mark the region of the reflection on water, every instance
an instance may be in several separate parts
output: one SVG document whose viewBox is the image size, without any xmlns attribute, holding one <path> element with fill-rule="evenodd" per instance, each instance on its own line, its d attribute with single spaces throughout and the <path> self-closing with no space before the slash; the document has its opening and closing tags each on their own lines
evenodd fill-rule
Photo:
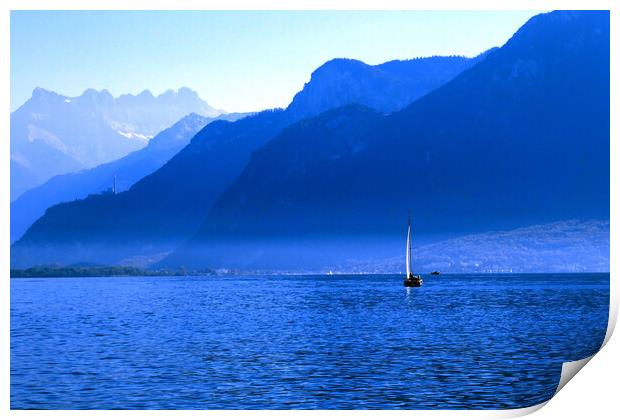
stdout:
<svg viewBox="0 0 620 420">
<path fill-rule="evenodd" d="M 425 281 L 423 288 L 404 289 L 401 276 L 300 276 L 173 278 L 146 278 L 11 280 L 11 408 L 247 408 L 514 408 L 532 405 L 548 399 L 555 390 L 563 361 L 579 359 L 595 353 L 605 336 L 609 297 L 609 275 L 445 275 Z"/>
</svg>

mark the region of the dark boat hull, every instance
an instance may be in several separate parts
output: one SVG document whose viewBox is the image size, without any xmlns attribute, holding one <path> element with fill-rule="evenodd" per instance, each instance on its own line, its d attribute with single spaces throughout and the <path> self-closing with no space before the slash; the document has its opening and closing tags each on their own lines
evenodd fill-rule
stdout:
<svg viewBox="0 0 620 420">
<path fill-rule="evenodd" d="M 404 281 L 404 286 L 407 287 L 421 287 L 423 282 L 422 278 L 419 276 L 411 276 L 413 277 L 406 278 Z"/>
</svg>

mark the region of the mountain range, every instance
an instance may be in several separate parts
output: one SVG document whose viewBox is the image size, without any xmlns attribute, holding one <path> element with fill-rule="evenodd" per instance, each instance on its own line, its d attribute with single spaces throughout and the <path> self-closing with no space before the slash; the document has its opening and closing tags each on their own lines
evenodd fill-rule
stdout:
<svg viewBox="0 0 620 420">
<path fill-rule="evenodd" d="M 286 110 L 266 111 L 234 122 L 216 121 L 203 128 L 188 145 L 160 168 L 120 194 L 102 194 L 52 207 L 12 246 L 11 263 L 15 268 L 45 263 L 136 263 L 166 267 L 264 269 L 316 269 L 352 259 L 362 260 L 390 258 L 402 244 L 408 210 L 413 210 L 415 238 L 449 238 L 551 223 L 568 219 L 609 220 L 609 12 L 594 11 L 545 13 L 531 18 L 503 47 L 487 52 L 430 90 L 412 96 L 410 104 L 399 110 L 406 95 L 376 93 L 393 91 L 385 87 L 376 88 L 364 79 L 356 84 L 354 75 L 377 74 L 377 86 L 392 77 L 348 59 L 325 63 L 341 72 L 318 70 Z M 355 93 L 331 95 L 342 85 Z M 334 84 L 319 93 L 328 81 Z"/>
<path fill-rule="evenodd" d="M 54 176 L 46 182 L 25 192 L 11 203 L 11 212 L 10 229 L 11 243 L 20 238 L 27 229 L 36 220 L 43 215 L 46 209 L 61 202 L 67 202 L 84 198 L 91 194 L 96 194 L 109 190 L 114 182 L 116 192 L 123 192 L 136 182 L 159 168 L 179 151 L 186 146 L 194 135 L 210 122 L 217 120 L 233 121 L 248 115 L 236 113 L 222 114 L 216 117 L 206 117 L 193 113 L 184 117 L 172 126 L 160 132 L 143 148 L 133 152 L 120 159 L 88 169 L 61 175 Z"/>
<path fill-rule="evenodd" d="M 333 76 L 314 78 L 285 110 L 268 110 L 234 122 L 217 121 L 208 125 L 193 138 L 190 144 L 159 169 L 120 194 L 96 196 L 50 208 L 15 245 L 12 253 L 13 263 L 18 265 L 49 262 L 92 261 L 110 263 L 122 261 L 128 263 L 150 261 L 161 257 L 161 253 L 170 251 L 193 234 L 200 225 L 213 202 L 243 170 L 253 151 L 277 135 L 282 129 L 301 118 L 325 111 L 342 104 L 346 97 L 327 97 L 323 100 L 313 102 L 307 109 L 296 103 L 328 94 L 321 84 L 338 85 L 337 81 L 342 79 L 334 69 L 324 72 L 320 69 L 313 74 L 327 73 Z M 333 68 L 336 62 L 340 72 L 347 74 L 345 87 L 355 92 L 355 98 L 374 98 L 373 90 L 375 85 L 390 86 L 392 91 L 397 91 L 396 87 L 412 83 L 407 76 L 406 83 L 399 78 L 398 67 L 409 68 L 415 67 L 414 60 L 390 62 L 391 75 L 387 84 L 385 72 L 353 60 L 335 60 L 321 67 Z M 380 112 L 385 113 L 399 106 L 405 96 L 416 98 L 454 77 L 469 65 L 473 65 L 485 56 L 470 59 L 454 57 L 420 59 L 425 63 L 430 60 L 435 64 L 427 67 L 437 73 L 435 77 L 425 76 L 413 94 L 409 92 L 397 95 L 390 101 L 387 95 Z M 360 79 L 357 84 L 351 74 L 357 74 Z"/>
<path fill-rule="evenodd" d="M 376 65 L 370 65 L 358 60 L 341 58 L 328 61 L 313 72 L 309 81 L 300 92 L 296 94 L 287 111 L 298 120 L 308 116 L 319 114 L 330 109 L 350 104 L 361 104 L 385 113 L 390 113 L 400 109 L 435 89 L 484 58 L 492 49 L 471 59 L 458 56 L 445 57 L 439 56 L 402 60 L 395 60 Z"/>
<path fill-rule="evenodd" d="M 11 202 L 28 189 L 41 184 L 56 175 L 93 167 L 103 163 L 113 161 L 145 146 L 150 138 L 188 114 L 193 113 L 212 118 L 222 113 L 210 106 L 193 91 L 184 87 L 177 91 L 169 90 L 156 97 L 148 89 L 137 95 L 125 94 L 115 98 L 107 90 L 97 91 L 89 88 L 77 97 L 69 97 L 37 87 L 28 101 L 11 114 Z"/>
<path fill-rule="evenodd" d="M 364 253 L 381 255 L 387 241 L 398 247 L 409 210 L 413 211 L 417 235 L 462 234 L 512 228 L 569 219 L 609 219 L 609 15 L 605 12 L 555 12 L 532 17 L 503 47 L 488 54 L 486 58 L 447 83 L 403 109 L 378 119 L 363 110 L 343 107 L 295 124 L 255 152 L 244 171 L 216 202 L 196 236 L 165 259 L 161 265 L 194 267 L 283 268 L 295 264 L 309 268 L 330 264 Z M 359 130 L 361 120 L 373 122 Z M 362 239 L 366 245 L 360 251 L 357 246 Z"/>
</svg>

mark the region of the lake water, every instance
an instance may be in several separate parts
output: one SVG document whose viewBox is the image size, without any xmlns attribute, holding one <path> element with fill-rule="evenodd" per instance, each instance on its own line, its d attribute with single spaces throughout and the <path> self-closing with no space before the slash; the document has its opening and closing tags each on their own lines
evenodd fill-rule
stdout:
<svg viewBox="0 0 620 420">
<path fill-rule="evenodd" d="M 515 408 L 533 405 L 551 398 L 558 383 L 562 362 L 584 358 L 598 351 L 607 327 L 609 296 L 609 274 L 550 274 L 541 275 L 456 275 L 426 276 L 422 289 L 404 289 L 401 276 L 285 276 L 43 279 L 11 279 L 11 408 L 56 409 L 144 409 L 275 409 L 298 408 L 352 409 Z"/>
</svg>

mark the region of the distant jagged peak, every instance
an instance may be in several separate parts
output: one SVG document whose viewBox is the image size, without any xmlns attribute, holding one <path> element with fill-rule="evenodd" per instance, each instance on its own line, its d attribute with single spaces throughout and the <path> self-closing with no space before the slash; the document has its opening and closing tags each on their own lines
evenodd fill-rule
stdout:
<svg viewBox="0 0 620 420">
<path fill-rule="evenodd" d="M 32 92 L 32 98 L 51 97 L 60 97 L 64 98 L 65 96 L 59 94 L 53 91 L 40 87 L 35 87 Z"/>
<path fill-rule="evenodd" d="M 149 89 L 144 89 L 137 94 L 128 93 L 119 95 L 116 99 L 117 102 L 122 103 L 134 103 L 137 101 L 151 102 L 156 98 Z"/>
<path fill-rule="evenodd" d="M 206 102 L 200 98 L 198 93 L 190 88 L 186 87 L 182 87 L 176 90 L 174 89 L 168 89 L 156 96 L 152 92 L 150 89 L 144 89 L 136 94 L 130 93 L 126 93 L 115 96 L 107 89 L 98 90 L 94 88 L 86 88 L 81 95 L 74 97 L 65 96 L 41 87 L 38 87 L 33 90 L 32 96 L 44 96 L 55 95 L 70 99 L 87 98 L 109 98 L 119 101 L 140 99 L 144 100 L 169 99 L 194 99 Z"/>
<path fill-rule="evenodd" d="M 40 106 L 56 106 L 65 103 L 71 102 L 71 98 L 60 94 L 54 91 L 50 90 L 40 87 L 36 87 L 33 91 L 31 96 L 24 105 L 28 107 L 28 105 L 37 107 Z"/>
<path fill-rule="evenodd" d="M 80 96 L 69 96 L 61 94 L 51 90 L 40 87 L 33 88 L 31 97 L 18 109 L 24 108 L 30 111 L 36 110 L 36 112 L 49 111 L 49 109 L 63 109 L 67 106 L 72 106 L 78 103 L 92 103 L 99 104 L 113 101 L 114 99 L 107 90 L 97 91 L 94 89 L 86 89 Z"/>
<path fill-rule="evenodd" d="M 107 89 L 103 89 L 87 88 L 80 94 L 76 96 L 71 96 L 60 94 L 52 90 L 41 87 L 35 87 L 32 92 L 31 96 L 27 102 L 32 104 L 41 103 L 85 103 L 125 105 L 148 105 L 156 103 L 194 107 L 205 115 L 212 116 L 218 115 L 225 112 L 211 107 L 208 102 L 202 99 L 197 92 L 190 88 L 186 87 L 181 87 L 177 89 L 169 89 L 156 96 L 148 89 L 144 89 L 138 94 L 127 93 L 115 96 Z"/>
<path fill-rule="evenodd" d="M 94 97 L 101 96 L 112 96 L 112 94 L 106 89 L 99 90 L 92 88 L 88 88 L 86 89 L 85 89 L 81 96 L 90 96 Z"/>
<path fill-rule="evenodd" d="M 173 89 L 167 89 L 166 91 L 160 94 L 155 98 L 158 100 L 174 100 L 178 98 L 179 96 L 179 92 Z"/>
<path fill-rule="evenodd" d="M 81 96 L 75 98 L 71 98 L 71 100 L 75 100 L 79 102 L 86 101 L 96 103 L 112 103 L 115 99 L 111 93 L 106 89 L 99 91 L 92 88 L 88 88 L 83 92 Z"/>
<path fill-rule="evenodd" d="M 178 101 L 186 103 L 201 103 L 206 104 L 207 102 L 202 99 L 197 92 L 187 87 L 182 87 L 177 90 L 169 89 L 162 93 L 158 95 L 155 99 L 160 102 L 173 101 Z"/>
<path fill-rule="evenodd" d="M 201 99 L 198 93 L 190 88 L 186 87 L 181 87 L 177 90 L 169 89 L 157 96 L 157 98 L 182 98 Z"/>
<path fill-rule="evenodd" d="M 154 97 L 154 96 L 149 89 L 144 89 L 137 95 L 135 96 L 139 98 L 149 99 L 153 99 Z"/>
<path fill-rule="evenodd" d="M 150 124 L 145 130 L 152 136 L 190 112 L 213 118 L 226 113 L 222 109 L 217 109 L 201 98 L 197 92 L 185 86 L 175 89 L 169 89 L 156 96 L 148 89 L 144 89 L 137 94 L 127 93 L 115 96 L 107 89 L 87 88 L 80 94 L 76 96 L 63 95 L 42 87 L 36 87 L 32 92 L 32 96 L 12 114 L 18 115 L 24 112 L 49 113 L 54 111 L 71 109 L 80 112 L 86 109 L 92 111 L 97 110 L 106 113 L 106 118 L 110 118 L 115 121 L 129 122 L 133 125 Z M 149 119 L 153 122 L 161 119 L 160 123 L 148 123 Z M 128 119 L 132 121 L 124 121 Z"/>
<path fill-rule="evenodd" d="M 194 96 L 198 96 L 198 93 L 195 91 L 187 87 L 182 87 L 178 89 L 178 94 L 183 96 L 187 95 Z"/>
<path fill-rule="evenodd" d="M 135 95 L 130 93 L 121 95 L 118 97 L 130 98 L 134 98 L 155 99 L 159 100 L 174 99 L 186 99 L 188 98 L 193 99 L 202 100 L 197 92 L 190 88 L 186 87 L 181 87 L 175 90 L 171 88 L 166 90 L 158 95 L 153 94 L 150 89 L 144 89 L 139 93 Z"/>
</svg>

